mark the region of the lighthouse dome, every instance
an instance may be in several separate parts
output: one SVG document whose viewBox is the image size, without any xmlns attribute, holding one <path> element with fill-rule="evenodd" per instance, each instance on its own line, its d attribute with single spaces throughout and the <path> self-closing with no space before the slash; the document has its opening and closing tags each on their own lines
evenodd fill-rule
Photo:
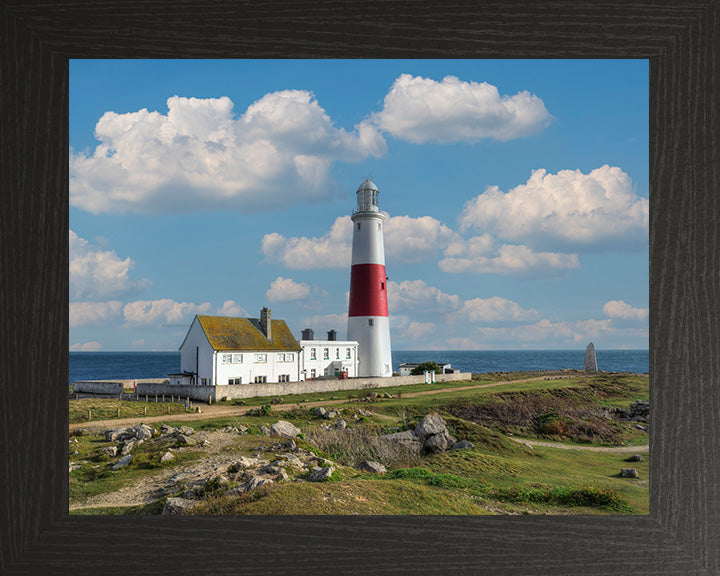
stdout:
<svg viewBox="0 0 720 576">
<path fill-rule="evenodd" d="M 378 212 L 378 203 L 377 198 L 380 191 L 371 179 L 365 179 L 361 184 L 356 192 L 357 196 L 357 208 L 356 212 Z"/>
</svg>

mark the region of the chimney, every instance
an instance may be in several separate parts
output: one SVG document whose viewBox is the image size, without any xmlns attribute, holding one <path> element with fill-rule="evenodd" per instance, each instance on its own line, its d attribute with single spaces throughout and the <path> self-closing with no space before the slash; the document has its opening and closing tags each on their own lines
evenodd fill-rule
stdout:
<svg viewBox="0 0 720 576">
<path fill-rule="evenodd" d="M 336 332 L 335 330 L 332 330 L 328 331 L 328 341 L 336 341 Z"/>
<path fill-rule="evenodd" d="M 269 308 L 265 307 L 261 309 L 261 316 L 260 320 L 263 331 L 268 340 L 272 340 L 271 314 Z"/>
<path fill-rule="evenodd" d="M 313 340 L 314 338 L 314 332 L 311 328 L 307 328 L 302 330 L 302 340 Z"/>
</svg>

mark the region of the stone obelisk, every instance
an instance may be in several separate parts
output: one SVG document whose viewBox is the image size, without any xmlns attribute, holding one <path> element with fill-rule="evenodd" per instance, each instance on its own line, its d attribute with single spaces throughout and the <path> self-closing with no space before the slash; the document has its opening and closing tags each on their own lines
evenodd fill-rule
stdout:
<svg viewBox="0 0 720 576">
<path fill-rule="evenodd" d="M 592 341 L 586 348 L 583 370 L 588 371 L 598 371 L 597 361 L 595 349 Z"/>
</svg>

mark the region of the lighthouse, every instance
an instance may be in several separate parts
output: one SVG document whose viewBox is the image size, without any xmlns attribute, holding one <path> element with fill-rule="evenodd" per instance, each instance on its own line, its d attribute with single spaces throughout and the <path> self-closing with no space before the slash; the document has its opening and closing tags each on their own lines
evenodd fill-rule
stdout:
<svg viewBox="0 0 720 576">
<path fill-rule="evenodd" d="M 359 342 L 358 359 L 358 375 L 362 377 L 392 377 L 392 367 L 387 295 L 387 280 L 385 266 L 383 231 L 384 215 L 378 211 L 378 189 L 370 179 L 365 179 L 357 190 L 357 208 L 351 217 L 353 224 L 353 235 L 347 340 Z"/>
</svg>

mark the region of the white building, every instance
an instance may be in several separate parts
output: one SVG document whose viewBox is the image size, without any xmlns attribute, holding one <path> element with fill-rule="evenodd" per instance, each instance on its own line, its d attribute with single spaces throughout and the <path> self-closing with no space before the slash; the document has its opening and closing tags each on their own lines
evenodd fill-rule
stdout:
<svg viewBox="0 0 720 576">
<path fill-rule="evenodd" d="M 379 212 L 378 199 L 379 190 L 371 180 L 367 179 L 362 183 L 357 191 L 357 209 L 352 215 L 353 231 L 352 254 L 347 336 L 348 340 L 359 342 L 359 355 L 358 375 L 364 377 L 392 377 L 391 348 L 387 296 L 387 279 L 385 265 L 383 231 L 384 215 Z"/>
<path fill-rule="evenodd" d="M 399 376 L 409 376 L 414 368 L 420 364 L 418 363 L 404 363 L 399 365 Z M 455 373 L 460 372 L 458 369 L 452 369 L 451 365 L 450 363 L 436 362 L 441 369 L 443 374 Z"/>
<path fill-rule="evenodd" d="M 270 309 L 262 308 L 260 319 L 199 315 L 195 317 L 180 348 L 181 356 L 181 373 L 168 374 L 171 384 L 184 384 L 206 386 L 241 385 L 251 383 L 278 382 L 295 382 L 300 380 L 300 346 L 283 320 L 271 320 Z"/>
<path fill-rule="evenodd" d="M 338 341 L 334 339 L 334 331 L 330 331 L 328 340 L 302 339 L 300 343 L 302 349 L 300 371 L 302 379 L 310 379 L 324 377 L 342 377 L 352 378 L 358 376 L 358 341 Z M 302 332 L 304 339 L 308 330 Z"/>
</svg>

